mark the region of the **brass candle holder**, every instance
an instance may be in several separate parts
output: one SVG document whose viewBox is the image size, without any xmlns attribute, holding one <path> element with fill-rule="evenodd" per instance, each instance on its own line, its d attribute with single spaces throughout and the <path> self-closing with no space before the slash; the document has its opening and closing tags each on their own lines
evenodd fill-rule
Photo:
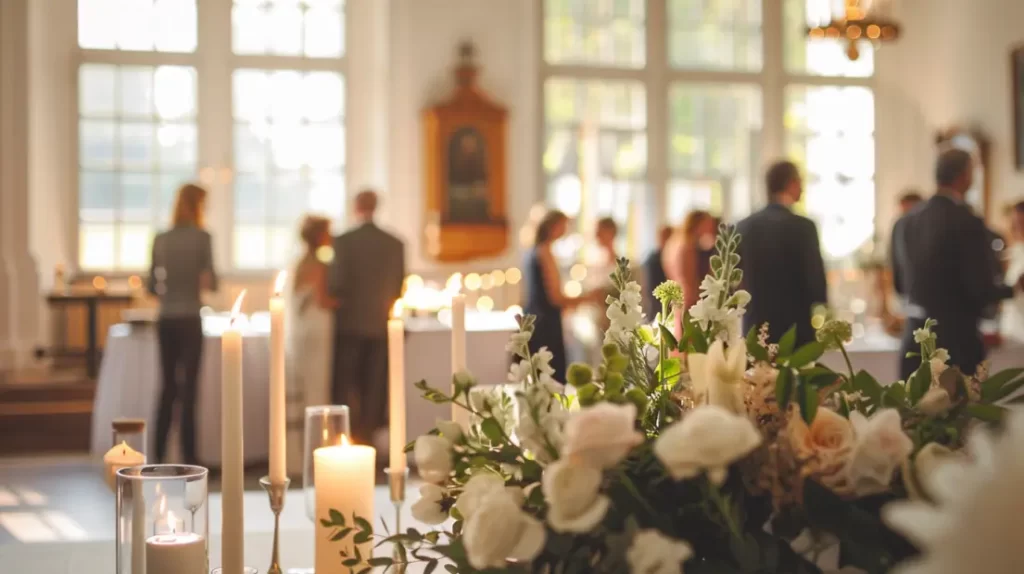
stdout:
<svg viewBox="0 0 1024 574">
<path fill-rule="evenodd" d="M 274 531 L 272 547 L 271 563 L 267 570 L 267 574 L 282 574 L 282 569 L 280 565 L 279 552 L 279 529 L 280 515 L 285 503 L 285 496 L 291 479 L 285 477 L 284 482 L 278 483 L 272 482 L 269 476 L 265 476 L 260 479 L 260 484 L 268 494 L 270 506 L 274 516 Z"/>
<path fill-rule="evenodd" d="M 385 470 L 388 478 L 390 498 L 394 506 L 395 512 L 394 533 L 402 533 L 401 521 L 402 511 L 404 506 L 406 494 L 407 481 L 410 469 L 406 468 L 396 471 L 390 468 Z M 393 552 L 393 557 L 395 561 L 395 568 L 398 573 L 404 573 L 406 570 L 404 562 L 401 561 L 401 554 L 399 548 L 402 542 L 396 542 Z"/>
</svg>

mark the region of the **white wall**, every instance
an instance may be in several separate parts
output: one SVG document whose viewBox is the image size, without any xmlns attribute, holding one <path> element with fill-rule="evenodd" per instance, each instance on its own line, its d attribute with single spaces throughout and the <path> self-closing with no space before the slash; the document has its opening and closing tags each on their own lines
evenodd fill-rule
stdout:
<svg viewBox="0 0 1024 574">
<path fill-rule="evenodd" d="M 542 196 L 537 186 L 540 156 L 539 143 L 539 26 L 538 3 L 534 0 L 392 0 L 391 80 L 389 182 L 392 196 L 385 206 L 393 222 L 405 235 L 407 246 L 407 265 L 412 269 L 453 271 L 467 266 L 437 266 L 425 257 L 422 238 L 424 185 L 423 148 L 420 114 L 424 108 L 447 97 L 454 86 L 453 70 L 457 60 L 457 46 L 463 40 L 471 40 L 477 48 L 481 85 L 493 98 L 507 107 L 509 112 L 508 148 L 508 214 L 510 221 L 509 249 L 506 255 L 495 260 L 475 262 L 472 267 L 502 267 L 518 263 L 517 230 L 526 218 L 529 207 Z"/>
<path fill-rule="evenodd" d="M 896 19 L 903 24 L 904 35 L 896 44 L 884 47 L 879 54 L 877 91 L 879 164 L 878 223 L 884 227 L 893 219 L 895 198 L 904 186 L 915 185 L 929 192 L 933 189 L 934 134 L 938 131 L 952 126 L 977 127 L 992 140 L 990 175 L 992 186 L 989 222 L 1000 223 L 999 211 L 1008 200 L 1024 197 L 1024 173 L 1017 172 L 1013 164 L 1013 120 L 1010 72 L 1010 51 L 1016 45 L 1024 44 L 1024 3 L 1017 0 L 899 0 L 894 2 Z"/>
</svg>

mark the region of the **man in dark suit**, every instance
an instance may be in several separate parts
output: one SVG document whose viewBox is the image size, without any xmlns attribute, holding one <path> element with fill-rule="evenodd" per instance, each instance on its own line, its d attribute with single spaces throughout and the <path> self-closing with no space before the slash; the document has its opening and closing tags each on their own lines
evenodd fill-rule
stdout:
<svg viewBox="0 0 1024 574">
<path fill-rule="evenodd" d="M 335 348 L 332 397 L 335 404 L 349 405 L 352 432 L 357 442 L 372 445 L 373 433 L 386 425 L 388 360 L 387 353 L 387 321 L 394 303 L 401 295 L 405 272 L 404 245 L 400 240 L 376 226 L 373 219 L 377 204 L 377 195 L 372 191 L 362 191 L 355 197 L 354 208 L 358 226 L 333 239 L 334 258 L 329 270 L 329 287 L 331 295 L 340 302 L 336 313 Z"/>
<path fill-rule="evenodd" d="M 659 229 L 657 248 L 648 255 L 643 264 L 645 286 L 644 291 L 644 298 L 645 310 L 648 319 L 652 320 L 661 311 L 661 303 L 653 297 L 652 290 L 667 280 L 662 261 L 663 250 L 673 231 L 670 226 L 664 226 Z"/>
<path fill-rule="evenodd" d="M 901 349 L 901 377 L 907 379 L 920 363 L 920 358 L 906 358 L 906 352 L 919 352 L 919 344 L 914 341 L 913 331 L 921 328 L 928 317 L 937 320 L 938 345 L 949 350 L 952 363 L 968 374 L 972 374 L 987 355 L 978 324 L 986 308 L 1014 295 L 1014 288 L 993 281 L 993 257 L 990 236 L 983 221 L 972 213 L 963 200 L 973 178 L 973 160 L 968 151 L 949 149 L 939 154 L 935 174 L 938 190 L 936 194 L 901 218 L 894 226 L 891 251 L 895 289 L 907 302 L 907 318 Z M 1020 288 L 1023 277 L 1017 283 Z"/>
<path fill-rule="evenodd" d="M 827 284 L 816 225 L 811 220 L 793 213 L 791 207 L 802 197 L 802 181 L 797 167 L 790 161 L 780 161 L 770 167 L 766 175 L 766 185 L 770 203 L 763 209 L 740 222 L 736 229 L 742 236 L 740 251 L 745 286 L 752 298 L 744 318 L 744 331 L 767 322 L 769 326 L 769 340 L 776 343 L 788 329 L 795 325 L 798 345 L 813 341 L 815 336 L 811 322 L 813 306 L 827 303 Z"/>
</svg>

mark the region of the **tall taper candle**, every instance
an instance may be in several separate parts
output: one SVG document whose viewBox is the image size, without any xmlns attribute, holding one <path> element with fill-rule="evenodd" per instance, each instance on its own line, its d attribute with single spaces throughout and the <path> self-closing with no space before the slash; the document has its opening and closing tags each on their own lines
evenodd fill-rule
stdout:
<svg viewBox="0 0 1024 574">
<path fill-rule="evenodd" d="M 229 325 L 222 334 L 222 454 L 221 458 L 222 470 L 221 488 L 222 492 L 222 560 L 223 574 L 242 574 L 244 567 L 244 551 L 243 528 L 244 523 L 243 500 L 244 483 L 243 450 L 242 333 L 236 323 L 245 293 L 243 289 L 234 304 Z"/>
<path fill-rule="evenodd" d="M 404 322 L 401 315 L 402 311 L 402 299 L 395 302 L 392 312 L 392 317 L 387 323 L 388 341 L 389 399 L 389 417 L 390 421 L 389 436 L 389 467 L 392 472 L 402 472 L 406 467 L 406 456 L 404 452 L 406 437 L 405 371 L 404 366 Z"/>
<path fill-rule="evenodd" d="M 287 475 L 286 464 L 286 409 L 285 344 L 285 302 L 282 296 L 286 275 L 282 270 L 277 276 L 274 287 L 274 293 L 270 300 L 269 307 L 271 319 L 270 350 L 270 388 L 269 461 L 269 476 L 272 484 L 283 484 Z"/>
<path fill-rule="evenodd" d="M 453 377 L 458 372 L 466 370 L 466 343 L 465 312 L 466 299 L 464 294 L 457 294 L 452 297 L 451 308 L 452 313 L 451 324 L 451 364 Z M 468 412 L 461 407 L 452 404 L 452 420 L 461 423 L 465 426 L 468 422 Z M 451 386 L 454 393 L 454 379 Z"/>
</svg>

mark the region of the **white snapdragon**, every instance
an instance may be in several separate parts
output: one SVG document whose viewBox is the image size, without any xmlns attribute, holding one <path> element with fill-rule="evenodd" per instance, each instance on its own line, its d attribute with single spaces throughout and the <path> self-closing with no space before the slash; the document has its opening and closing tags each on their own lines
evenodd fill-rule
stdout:
<svg viewBox="0 0 1024 574">
<path fill-rule="evenodd" d="M 630 574 L 683 574 L 682 564 L 693 555 L 692 547 L 684 541 L 671 538 L 654 529 L 646 529 L 637 532 L 627 553 L 627 561 L 630 567 Z"/>
<path fill-rule="evenodd" d="M 425 524 L 434 525 L 444 523 L 448 518 L 448 513 L 442 508 L 442 502 L 446 491 L 440 486 L 428 483 L 421 486 L 419 490 L 420 498 L 411 507 L 411 511 L 414 519 Z"/>
<path fill-rule="evenodd" d="M 604 344 L 615 343 L 624 346 L 629 344 L 634 332 L 643 322 L 644 314 L 641 306 L 642 298 L 639 284 L 631 281 L 626 284 L 617 297 L 609 296 L 606 301 L 608 305 L 606 315 L 609 320 L 609 326 L 605 334 Z"/>
</svg>

